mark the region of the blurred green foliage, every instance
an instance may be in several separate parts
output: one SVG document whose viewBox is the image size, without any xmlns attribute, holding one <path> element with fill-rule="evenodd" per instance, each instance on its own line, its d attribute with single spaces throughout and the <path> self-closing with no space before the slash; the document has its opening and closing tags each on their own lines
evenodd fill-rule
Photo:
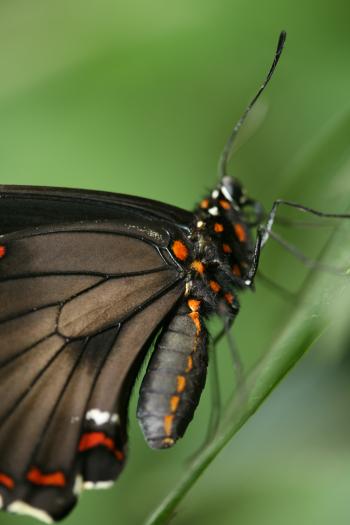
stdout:
<svg viewBox="0 0 350 525">
<path fill-rule="evenodd" d="M 8 184 L 36 184 L 92 188 L 140 195 L 191 208 L 216 181 L 217 160 L 230 129 L 258 87 L 270 64 L 280 29 L 288 30 L 286 49 L 275 77 L 255 112 L 249 118 L 239 148 L 230 169 L 268 209 L 276 197 L 290 198 L 321 209 L 342 211 L 349 206 L 348 98 L 350 79 L 348 60 L 350 43 L 349 22 L 350 6 L 341 0 L 323 0 L 247 2 L 240 0 L 191 0 L 166 3 L 157 0 L 122 2 L 115 0 L 46 2 L 42 0 L 2 0 L 0 7 L 0 182 Z M 347 415 L 350 392 L 346 337 L 338 341 L 337 330 L 326 336 L 293 371 L 199 481 L 176 515 L 173 524 L 268 525 L 303 523 L 307 525 L 348 524 L 350 514 L 348 494 L 350 479 L 350 429 Z M 112 490 L 86 493 L 66 523 L 139 525 L 186 469 L 186 458 L 198 447 L 205 433 L 210 404 L 208 390 L 185 438 L 173 450 L 158 452 L 148 450 L 135 420 L 135 394 L 130 407 L 130 453 L 128 466 Z M 247 369 L 266 351 L 290 313 L 291 305 L 259 283 L 256 293 L 242 297 L 242 311 L 235 325 L 235 335 Z M 262 272 L 295 291 L 308 271 L 271 242 L 262 259 Z M 316 255 L 327 238 L 327 232 L 297 230 L 285 233 L 310 255 Z M 233 371 L 224 344 L 220 353 L 223 391 L 228 396 L 232 388 Z M 34 523 L 32 519 L 0 515 L 0 524 Z M 318 162 L 308 163 L 309 156 L 323 145 Z M 327 163 L 339 149 L 339 164 Z"/>
</svg>

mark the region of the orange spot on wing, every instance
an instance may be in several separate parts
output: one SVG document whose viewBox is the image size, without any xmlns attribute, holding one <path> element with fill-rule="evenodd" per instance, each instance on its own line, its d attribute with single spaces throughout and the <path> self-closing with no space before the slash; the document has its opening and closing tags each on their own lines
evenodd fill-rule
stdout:
<svg viewBox="0 0 350 525">
<path fill-rule="evenodd" d="M 66 480 L 63 472 L 57 471 L 50 473 L 46 474 L 42 473 L 39 468 L 33 467 L 28 471 L 27 476 L 27 480 L 34 484 L 38 485 L 51 486 L 66 486 Z"/>
<path fill-rule="evenodd" d="M 224 296 L 226 300 L 229 304 L 232 304 L 234 300 L 234 298 L 233 294 L 229 293 L 226 293 Z"/>
<path fill-rule="evenodd" d="M 203 199 L 200 204 L 200 207 L 203 209 L 207 209 L 209 206 L 209 200 L 207 199 Z"/>
<path fill-rule="evenodd" d="M 108 437 L 105 433 L 101 432 L 90 432 L 82 435 L 79 444 L 78 448 L 79 452 L 83 452 L 94 448 L 99 446 L 103 446 L 112 451 L 118 461 L 122 461 L 124 459 L 124 455 L 122 451 L 116 449 L 115 444 L 113 439 Z"/>
<path fill-rule="evenodd" d="M 241 276 L 241 272 L 240 268 L 236 263 L 232 268 L 232 273 L 237 276 Z"/>
<path fill-rule="evenodd" d="M 167 436 L 171 435 L 172 430 L 172 426 L 174 417 L 173 415 L 168 415 L 164 416 L 164 429 L 165 433 Z"/>
<path fill-rule="evenodd" d="M 183 376 L 179 375 L 178 377 L 177 375 L 177 392 L 180 393 L 184 391 L 186 384 L 186 378 Z"/>
<path fill-rule="evenodd" d="M 0 245 L 0 258 L 4 257 L 4 256 L 6 253 L 6 246 L 2 245 Z"/>
<path fill-rule="evenodd" d="M 200 300 L 190 299 L 188 301 L 188 306 L 192 312 L 195 312 L 199 310 L 200 305 L 201 301 Z"/>
<path fill-rule="evenodd" d="M 231 208 L 230 203 L 227 201 L 222 199 L 222 200 L 219 201 L 220 206 L 223 208 L 223 209 L 228 210 Z"/>
<path fill-rule="evenodd" d="M 193 360 L 191 356 L 189 356 L 187 360 L 187 367 L 185 371 L 187 373 L 191 371 L 193 367 Z"/>
<path fill-rule="evenodd" d="M 201 325 L 199 315 L 200 314 L 196 311 L 192 311 L 194 312 L 190 312 L 188 315 L 192 320 L 196 327 L 196 332 L 197 336 L 200 332 L 201 330 Z"/>
<path fill-rule="evenodd" d="M 180 401 L 180 397 L 175 395 L 170 398 L 170 408 L 171 412 L 176 412 L 177 409 Z"/>
<path fill-rule="evenodd" d="M 215 223 L 214 226 L 214 230 L 216 233 L 220 233 L 224 231 L 224 229 L 223 225 L 219 223 Z"/>
<path fill-rule="evenodd" d="M 212 280 L 210 282 L 209 280 L 209 285 L 211 289 L 214 293 L 218 293 L 220 291 L 221 287 L 216 281 Z"/>
<path fill-rule="evenodd" d="M 191 268 L 195 270 L 197 272 L 201 274 L 203 274 L 205 270 L 205 266 L 204 265 L 201 261 L 196 260 L 191 263 Z"/>
<path fill-rule="evenodd" d="M 244 242 L 247 240 L 247 236 L 246 232 L 244 228 L 240 223 L 236 223 L 234 226 L 234 229 L 236 236 L 240 242 Z"/>
<path fill-rule="evenodd" d="M 12 478 L 9 476 L 5 474 L 0 472 L 0 484 L 4 486 L 8 489 L 11 490 L 14 488 L 15 484 Z"/>
<path fill-rule="evenodd" d="M 187 247 L 183 242 L 179 240 L 175 240 L 172 245 L 172 250 L 177 259 L 184 261 L 186 260 L 189 254 L 188 248 Z"/>
<path fill-rule="evenodd" d="M 230 245 L 226 244 L 223 244 L 222 246 L 224 253 L 232 253 L 232 249 L 231 249 Z"/>
</svg>

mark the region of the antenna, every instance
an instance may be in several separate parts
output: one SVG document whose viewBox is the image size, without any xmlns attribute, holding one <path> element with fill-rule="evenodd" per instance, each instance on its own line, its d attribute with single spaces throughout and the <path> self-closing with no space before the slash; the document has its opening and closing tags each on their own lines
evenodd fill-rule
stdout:
<svg viewBox="0 0 350 525">
<path fill-rule="evenodd" d="M 273 62 L 267 76 L 255 96 L 245 110 L 243 114 L 234 127 L 229 137 L 219 160 L 219 174 L 221 178 L 227 175 L 227 166 L 233 151 L 233 146 L 238 133 L 247 116 L 266 87 L 270 80 L 274 72 L 280 58 L 286 38 L 286 32 L 282 31 L 279 36 L 278 42 Z"/>
</svg>

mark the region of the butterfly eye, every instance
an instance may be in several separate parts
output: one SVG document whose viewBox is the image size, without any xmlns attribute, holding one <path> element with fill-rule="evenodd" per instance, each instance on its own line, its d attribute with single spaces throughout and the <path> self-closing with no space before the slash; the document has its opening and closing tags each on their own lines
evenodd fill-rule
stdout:
<svg viewBox="0 0 350 525">
<path fill-rule="evenodd" d="M 246 195 L 245 191 L 240 182 L 236 179 L 229 176 L 224 176 L 221 181 L 221 191 L 227 200 L 231 201 L 240 206 L 246 201 Z"/>
</svg>

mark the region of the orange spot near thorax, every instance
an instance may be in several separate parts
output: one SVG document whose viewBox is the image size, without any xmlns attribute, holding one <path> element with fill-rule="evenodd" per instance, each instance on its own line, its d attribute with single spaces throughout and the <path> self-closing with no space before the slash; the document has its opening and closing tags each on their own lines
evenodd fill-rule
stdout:
<svg viewBox="0 0 350 525">
<path fill-rule="evenodd" d="M 216 233 L 220 233 L 224 231 L 224 229 L 223 225 L 219 223 L 215 223 L 214 226 L 214 230 Z"/>
<path fill-rule="evenodd" d="M 191 263 L 191 268 L 195 270 L 197 272 L 201 274 L 203 274 L 205 271 L 205 267 L 203 263 L 200 261 L 196 260 Z"/>
<path fill-rule="evenodd" d="M 63 472 L 57 471 L 51 473 L 45 474 L 41 472 L 39 468 L 33 467 L 28 471 L 27 476 L 27 480 L 34 484 L 38 485 L 51 486 L 66 486 L 66 480 Z"/>
<path fill-rule="evenodd" d="M 236 236 L 240 242 L 246 242 L 247 238 L 247 236 L 246 232 L 244 228 L 240 223 L 236 223 L 234 226 L 234 229 Z"/>
<path fill-rule="evenodd" d="M 200 305 L 201 301 L 199 300 L 193 299 L 189 299 L 188 302 L 188 306 L 192 312 L 195 312 L 199 310 Z"/>
<path fill-rule="evenodd" d="M 200 207 L 203 209 L 207 209 L 209 206 L 209 200 L 207 199 L 203 199 L 200 204 Z"/>
<path fill-rule="evenodd" d="M 184 261 L 186 260 L 189 254 L 188 248 L 187 247 L 183 242 L 179 240 L 175 240 L 172 245 L 172 250 L 177 259 Z"/>
<path fill-rule="evenodd" d="M 13 479 L 9 476 L 5 474 L 0 472 L 0 484 L 4 486 L 8 489 L 11 490 L 14 488 L 15 484 Z"/>
<path fill-rule="evenodd" d="M 214 293 L 218 293 L 220 291 L 221 287 L 216 281 L 212 280 L 210 280 L 209 283 L 209 285 L 211 289 Z"/>
<path fill-rule="evenodd" d="M 222 200 L 219 201 L 220 206 L 223 208 L 223 209 L 228 210 L 231 208 L 230 203 L 227 201 L 222 199 Z"/>
<path fill-rule="evenodd" d="M 229 304 L 232 304 L 234 300 L 234 298 L 233 294 L 232 294 L 228 292 L 224 296 L 226 300 Z"/>
<path fill-rule="evenodd" d="M 222 246 L 224 253 L 229 254 L 227 253 L 232 253 L 232 250 L 229 244 L 223 244 Z"/>
</svg>

